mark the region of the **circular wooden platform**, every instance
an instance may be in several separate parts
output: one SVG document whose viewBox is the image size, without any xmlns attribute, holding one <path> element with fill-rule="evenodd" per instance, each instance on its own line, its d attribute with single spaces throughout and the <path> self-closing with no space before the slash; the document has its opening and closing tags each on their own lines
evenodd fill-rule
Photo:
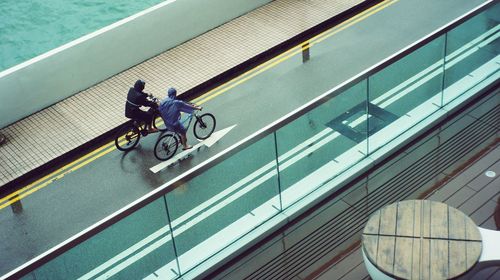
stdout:
<svg viewBox="0 0 500 280">
<path fill-rule="evenodd" d="M 479 259 L 482 247 L 481 236 L 475 223 L 466 215 L 460 211 L 443 203 L 424 200 L 409 200 L 395 203 L 384 207 L 372 214 L 364 228 L 362 244 L 364 252 L 371 263 L 377 268 L 389 276 L 404 279 L 447 279 L 459 276 L 467 271 L 475 265 Z"/>
</svg>

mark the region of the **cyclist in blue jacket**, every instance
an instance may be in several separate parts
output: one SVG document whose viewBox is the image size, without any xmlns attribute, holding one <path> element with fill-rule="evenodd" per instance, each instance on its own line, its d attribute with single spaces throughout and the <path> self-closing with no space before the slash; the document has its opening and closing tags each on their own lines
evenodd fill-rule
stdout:
<svg viewBox="0 0 500 280">
<path fill-rule="evenodd" d="M 181 136 L 181 143 L 184 151 L 193 147 L 187 144 L 187 139 L 186 132 L 187 130 L 180 121 L 181 114 L 179 113 L 183 112 L 191 114 L 195 110 L 200 110 L 203 108 L 198 106 L 192 105 L 181 100 L 176 99 L 177 92 L 175 88 L 169 88 L 167 92 L 168 92 L 168 97 L 161 101 L 160 104 L 159 109 L 161 116 L 167 127 L 177 133 Z"/>
</svg>

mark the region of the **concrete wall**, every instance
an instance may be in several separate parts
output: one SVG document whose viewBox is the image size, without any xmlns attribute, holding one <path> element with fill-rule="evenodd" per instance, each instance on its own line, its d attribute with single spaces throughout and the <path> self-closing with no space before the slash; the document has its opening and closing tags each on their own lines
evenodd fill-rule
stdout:
<svg viewBox="0 0 500 280">
<path fill-rule="evenodd" d="M 12 123 L 89 87 L 164 51 L 169 49 L 271 1 L 272 0 L 168 0 L 137 14 L 48 52 L 28 61 L 8 69 L 0 73 L 0 129 Z"/>
</svg>

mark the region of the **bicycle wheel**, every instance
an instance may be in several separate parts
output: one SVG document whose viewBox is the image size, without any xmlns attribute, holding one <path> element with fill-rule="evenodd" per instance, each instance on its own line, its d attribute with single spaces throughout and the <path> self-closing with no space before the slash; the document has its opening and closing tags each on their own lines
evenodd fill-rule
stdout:
<svg viewBox="0 0 500 280">
<path fill-rule="evenodd" d="M 140 139 L 140 133 L 139 128 L 135 125 L 131 123 L 129 123 L 119 130 L 115 139 L 115 144 L 117 148 L 118 149 L 122 151 L 128 151 L 134 148 L 138 143 Z"/>
<path fill-rule="evenodd" d="M 161 117 L 160 116 L 159 112 L 155 112 L 153 122 L 152 124 L 154 128 L 156 128 L 160 131 L 162 132 L 167 131 L 167 128 L 164 123 Z"/>
<path fill-rule="evenodd" d="M 156 158 L 163 161 L 170 159 L 175 154 L 179 144 L 179 140 L 178 139 L 174 134 L 168 133 L 158 139 L 155 145 L 154 152 Z"/>
<path fill-rule="evenodd" d="M 196 138 L 203 140 L 208 138 L 212 134 L 215 129 L 216 124 L 216 120 L 214 116 L 213 115 L 209 113 L 205 113 L 197 118 L 193 128 L 193 131 Z"/>
</svg>

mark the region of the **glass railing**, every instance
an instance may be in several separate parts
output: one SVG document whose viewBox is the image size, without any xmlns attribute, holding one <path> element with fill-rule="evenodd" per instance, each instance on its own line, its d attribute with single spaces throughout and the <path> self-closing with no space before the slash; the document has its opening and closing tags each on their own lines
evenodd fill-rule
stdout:
<svg viewBox="0 0 500 280">
<path fill-rule="evenodd" d="M 282 90 L 302 92 L 313 90 L 325 93 L 291 113 L 210 159 L 120 211 L 22 267 L 12 274 L 13 279 L 25 274 L 25 279 L 102 279 L 111 277 L 127 279 L 176 279 L 203 263 L 217 256 L 230 246 L 244 246 L 242 239 L 272 220 L 292 206 L 320 188 L 335 188 L 329 182 L 352 168 L 426 119 L 443 110 L 446 105 L 490 79 L 498 80 L 500 76 L 500 5 L 491 2 L 484 5 L 417 42 L 391 57 L 331 90 L 333 84 L 328 68 L 332 58 L 329 52 L 330 39 L 323 36 L 317 43 L 311 38 L 308 47 L 314 50 L 307 64 L 303 62 L 303 52 L 307 49 L 300 46 L 287 52 L 287 60 L 255 78 L 264 83 L 280 83 L 290 86 Z M 308 85 L 300 86 L 306 79 Z"/>
</svg>

